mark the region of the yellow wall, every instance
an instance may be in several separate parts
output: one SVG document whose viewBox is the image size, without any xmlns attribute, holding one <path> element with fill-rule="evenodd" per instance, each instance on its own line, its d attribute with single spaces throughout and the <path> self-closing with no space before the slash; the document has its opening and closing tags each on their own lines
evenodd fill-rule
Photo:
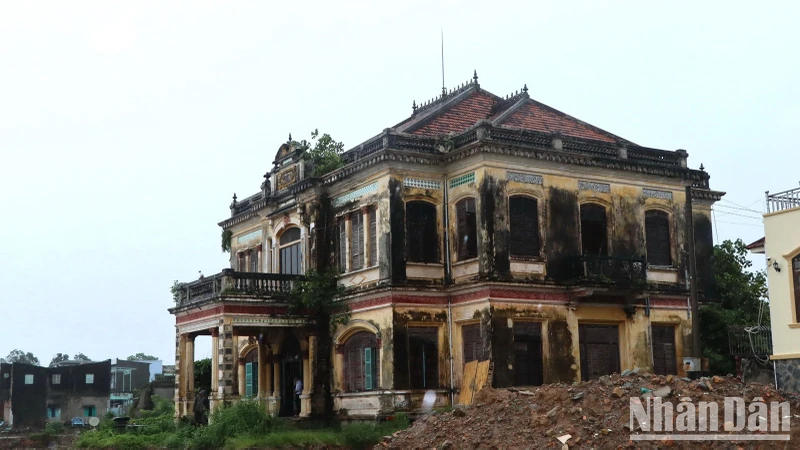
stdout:
<svg viewBox="0 0 800 450">
<path fill-rule="evenodd" d="M 765 215 L 766 256 L 771 259 L 767 266 L 769 289 L 770 312 L 773 343 L 773 359 L 796 358 L 800 357 L 800 327 L 794 305 L 793 274 L 791 260 L 800 253 L 800 208 L 796 208 Z M 781 272 L 775 271 L 772 266 L 774 261 L 778 262 Z"/>
</svg>

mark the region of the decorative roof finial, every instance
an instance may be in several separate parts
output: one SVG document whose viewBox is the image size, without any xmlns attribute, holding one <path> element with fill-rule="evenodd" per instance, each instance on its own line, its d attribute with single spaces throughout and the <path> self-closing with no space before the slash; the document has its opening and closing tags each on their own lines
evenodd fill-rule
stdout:
<svg viewBox="0 0 800 450">
<path fill-rule="evenodd" d="M 703 164 L 701 163 L 700 167 L 700 171 L 704 171 L 705 169 Z"/>
<path fill-rule="evenodd" d="M 418 107 L 415 101 L 416 100 L 413 100 L 412 105 L 412 109 L 414 113 L 416 112 Z"/>
<path fill-rule="evenodd" d="M 236 205 L 237 203 L 237 196 L 235 192 L 233 195 L 233 204 Z"/>
<path fill-rule="evenodd" d="M 287 142 L 291 143 L 292 141 L 292 136 L 290 132 L 289 135 L 288 140 Z"/>
<path fill-rule="evenodd" d="M 523 91 L 522 89 L 523 93 L 527 94 L 528 91 L 527 84 L 524 84 Z"/>
<path fill-rule="evenodd" d="M 477 72 L 478 71 L 474 70 L 473 82 L 476 84 L 477 84 L 478 80 Z"/>
<path fill-rule="evenodd" d="M 446 97 L 447 93 L 447 90 L 445 86 L 442 86 L 442 96 L 443 98 Z"/>
</svg>

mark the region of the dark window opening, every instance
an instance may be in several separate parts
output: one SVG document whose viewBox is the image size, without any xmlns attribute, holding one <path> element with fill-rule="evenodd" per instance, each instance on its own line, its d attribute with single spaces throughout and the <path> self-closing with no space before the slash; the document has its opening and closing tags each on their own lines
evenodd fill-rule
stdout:
<svg viewBox="0 0 800 450">
<path fill-rule="evenodd" d="M 619 328 L 615 325 L 579 325 L 579 343 L 582 381 L 597 379 L 602 376 L 620 372 L 619 337 Z"/>
<path fill-rule="evenodd" d="M 511 256 L 533 257 L 539 256 L 540 252 L 539 237 L 539 231 L 538 208 L 537 200 L 529 197 L 520 196 L 510 198 L 509 203 L 510 235 L 510 243 L 509 248 Z"/>
<path fill-rule="evenodd" d="M 458 260 L 463 260 L 477 257 L 477 227 L 476 206 L 474 198 L 467 198 L 457 202 L 456 207 L 458 241 L 457 246 Z"/>
<path fill-rule="evenodd" d="M 350 214 L 351 230 L 350 240 L 351 258 L 351 270 L 357 270 L 364 267 L 364 228 L 363 215 L 360 210 Z"/>
<path fill-rule="evenodd" d="M 301 261 L 301 253 L 300 232 L 299 228 L 294 227 L 283 232 L 280 238 L 280 273 L 285 274 L 302 274 Z"/>
<path fill-rule="evenodd" d="M 238 257 L 237 270 L 240 272 L 245 272 L 247 271 L 246 258 L 246 254 L 243 252 L 239 253 L 238 252 Z"/>
<path fill-rule="evenodd" d="M 345 390 L 349 392 L 372 390 L 378 387 L 377 379 L 378 371 L 378 355 L 377 340 L 375 334 L 365 331 L 359 331 L 349 338 L 344 345 L 344 370 Z"/>
<path fill-rule="evenodd" d="M 258 252 L 255 248 L 249 252 L 250 254 L 250 272 L 260 272 L 259 267 L 259 261 Z"/>
<path fill-rule="evenodd" d="M 413 262 L 422 262 L 427 263 L 438 262 L 438 239 L 436 206 L 427 202 L 417 201 L 406 202 L 406 232 L 407 260 Z"/>
<path fill-rule="evenodd" d="M 337 260 L 338 266 L 340 273 L 346 272 L 347 268 L 346 266 L 347 262 L 347 255 L 346 248 L 347 250 L 346 229 L 346 222 L 344 219 L 340 219 L 337 223 L 338 232 L 337 235 Z"/>
<path fill-rule="evenodd" d="M 670 235 L 669 218 L 667 213 L 660 211 L 646 211 L 645 216 L 647 259 L 648 264 L 668 266 L 672 265 Z"/>
<path fill-rule="evenodd" d="M 601 206 L 593 204 L 586 204 L 580 206 L 581 233 L 582 251 L 583 255 L 600 256 L 608 256 L 608 236 L 606 212 L 605 208 Z"/>
<path fill-rule="evenodd" d="M 543 352 L 542 347 L 541 324 L 538 322 L 515 321 L 513 325 L 514 341 L 514 381 L 516 386 L 537 386 L 543 384 Z"/>
<path fill-rule="evenodd" d="M 654 373 L 659 375 L 677 374 L 677 365 L 675 349 L 675 328 L 672 326 L 660 326 L 652 325 L 653 359 Z"/>
<path fill-rule="evenodd" d="M 372 266 L 377 265 L 377 211 L 375 207 L 371 207 L 369 210 L 369 265 Z"/>
<path fill-rule="evenodd" d="M 464 361 L 464 364 L 474 361 L 482 361 L 486 359 L 484 355 L 483 346 L 480 330 L 480 324 L 476 323 L 462 326 L 462 348 Z"/>
<path fill-rule="evenodd" d="M 792 259 L 792 262 L 794 289 L 795 313 L 795 323 L 800 323 L 800 254 Z"/>
<path fill-rule="evenodd" d="M 408 332 L 409 348 L 408 346 L 410 379 L 412 389 L 433 389 L 438 388 L 438 327 L 409 327 Z"/>
</svg>

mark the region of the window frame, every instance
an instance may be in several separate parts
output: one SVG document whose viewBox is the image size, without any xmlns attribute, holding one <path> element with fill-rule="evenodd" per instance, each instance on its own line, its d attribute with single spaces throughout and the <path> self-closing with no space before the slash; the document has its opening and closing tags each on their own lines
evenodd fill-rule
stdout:
<svg viewBox="0 0 800 450">
<path fill-rule="evenodd" d="M 92 373 L 86 373 L 85 376 L 85 384 L 94 384 L 94 374 Z"/>
<path fill-rule="evenodd" d="M 34 374 L 24 374 L 24 384 L 27 385 L 33 385 L 35 381 L 35 379 Z"/>
<path fill-rule="evenodd" d="M 455 203 L 456 233 L 456 245 L 454 246 L 456 250 L 456 262 L 464 261 L 477 258 L 479 253 L 477 239 L 478 234 L 477 205 L 477 199 L 473 196 L 468 196 L 460 199 Z M 464 237 L 472 237 L 474 242 L 474 251 L 471 243 L 464 243 Z M 466 214 L 472 214 L 472 228 L 470 231 L 470 217 Z M 468 211 L 471 204 L 472 211 Z M 470 232 L 475 236 L 469 236 Z M 462 219 L 462 209 L 464 214 Z"/>
<path fill-rule="evenodd" d="M 579 219 L 578 223 L 580 228 L 580 247 L 582 256 L 593 256 L 606 257 L 611 254 L 610 237 L 612 233 L 610 231 L 609 210 L 608 206 L 597 202 L 584 202 L 579 205 Z M 584 229 L 584 209 L 588 210 L 591 209 L 603 210 L 605 239 L 600 253 L 587 253 L 585 248 Z M 588 217 L 586 222 L 589 222 Z"/>
<path fill-rule="evenodd" d="M 405 202 L 404 208 L 405 212 L 406 254 L 406 258 L 408 262 L 423 264 L 436 264 L 441 263 L 440 253 L 438 221 L 439 212 L 436 204 L 425 200 L 418 200 L 412 199 Z M 432 218 L 433 222 L 428 229 L 429 232 L 433 232 L 431 242 L 408 239 L 410 235 L 409 228 L 409 205 L 412 209 L 417 208 L 425 210 L 425 214 L 432 214 L 432 217 L 425 216 L 425 222 Z M 432 247 L 431 253 L 426 253 L 425 248 Z M 412 227 L 418 225 L 417 223 L 411 223 Z M 420 248 L 413 248 L 416 244 Z M 424 231 L 423 235 L 428 235 Z"/>
<path fill-rule="evenodd" d="M 60 385 L 61 383 L 61 373 L 51 374 L 51 384 L 54 385 Z"/>
<path fill-rule="evenodd" d="M 297 274 L 302 275 L 304 271 L 303 268 L 302 235 L 302 231 L 299 226 L 291 225 L 284 229 L 280 234 L 278 238 L 278 272 L 281 274 Z M 289 272 L 284 272 L 284 250 L 296 245 L 297 247 L 297 262 L 298 264 L 297 273 Z M 299 234 L 297 239 L 283 243 L 284 235 L 294 229 L 297 229 Z"/>
<path fill-rule="evenodd" d="M 794 309 L 793 321 L 795 326 L 800 325 L 800 252 L 793 257 L 789 258 L 789 264 L 793 288 L 791 292 L 792 292 L 793 301 L 790 306 Z"/>
<path fill-rule="evenodd" d="M 365 260 L 365 240 L 364 233 L 365 231 L 364 216 L 363 212 L 359 209 L 348 214 L 347 216 L 350 223 L 349 247 L 350 251 L 350 265 L 351 271 L 361 270 L 366 267 Z"/>
<path fill-rule="evenodd" d="M 439 380 L 440 371 L 439 362 L 439 357 L 441 350 L 439 343 L 439 335 L 440 327 L 432 325 L 408 325 L 407 332 L 408 345 L 407 343 L 408 355 L 407 359 L 409 374 L 409 385 L 411 389 L 440 389 Z M 435 349 L 433 358 L 429 358 L 425 351 L 432 348 Z M 412 340 L 417 340 L 414 345 L 418 346 L 421 343 L 422 352 L 415 351 Z M 417 377 L 422 382 L 422 386 L 415 385 Z M 414 370 L 421 370 L 421 374 L 416 374 Z M 433 334 L 433 340 L 428 339 L 431 336 L 425 336 Z M 426 363 L 434 363 L 429 365 Z"/>
<path fill-rule="evenodd" d="M 672 267 L 674 263 L 672 252 L 673 248 L 671 215 L 667 212 L 659 209 L 649 209 L 645 211 L 645 250 L 647 257 L 647 261 L 648 265 L 664 267 Z M 649 235 L 651 227 L 648 225 L 648 221 L 658 221 L 651 226 L 656 227 L 666 226 L 666 231 L 660 229 L 655 232 L 656 236 L 652 236 L 653 239 L 658 240 L 660 234 L 665 233 L 666 241 L 667 249 L 665 255 L 657 254 L 656 262 L 653 262 L 651 256 L 651 245 L 663 245 L 664 242 L 653 243 Z M 660 258 L 663 256 L 667 257 L 664 259 Z"/>
<path fill-rule="evenodd" d="M 508 195 L 508 212 L 509 236 L 509 255 L 514 259 L 534 259 L 541 258 L 541 251 L 542 245 L 539 209 L 539 198 L 532 195 L 521 193 L 517 193 Z M 535 251 L 530 254 L 514 254 L 520 248 L 516 245 L 514 245 L 515 241 L 514 231 L 512 203 L 519 200 L 532 201 L 535 207 L 533 220 L 526 221 L 529 223 L 534 224 L 536 240 Z"/>
<path fill-rule="evenodd" d="M 362 392 L 379 390 L 379 360 L 380 350 L 377 335 L 369 330 L 359 329 L 351 334 L 342 343 L 343 359 L 343 388 L 345 392 Z M 370 359 L 368 364 L 367 355 Z"/>
</svg>

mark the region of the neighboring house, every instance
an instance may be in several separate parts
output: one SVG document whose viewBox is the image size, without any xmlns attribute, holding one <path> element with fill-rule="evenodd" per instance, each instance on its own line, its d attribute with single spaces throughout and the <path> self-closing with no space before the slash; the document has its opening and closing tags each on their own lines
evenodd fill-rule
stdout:
<svg viewBox="0 0 800 450">
<path fill-rule="evenodd" d="M 331 364 L 334 409 L 364 416 L 418 409 L 427 392 L 435 393 L 435 405 L 449 405 L 462 384 L 464 363 L 488 359 L 493 362 L 492 385 L 499 387 L 585 380 L 632 368 L 683 375 L 682 357 L 691 355 L 692 340 L 687 260 L 695 256 L 700 299 L 713 298 L 711 205 L 725 193 L 711 190 L 707 172 L 688 168 L 688 153 L 642 147 L 530 99 L 526 90 L 501 98 L 481 88 L 475 76 L 470 82 L 423 105 L 414 104 L 411 117 L 344 153 L 342 168 L 315 178 L 313 162 L 290 141 L 282 145 L 259 193 L 231 203 L 231 217 L 221 222 L 224 244 L 231 247 L 230 269 L 178 286 L 175 293 L 176 345 L 176 413 L 191 414 L 195 336 L 211 335 L 212 404 L 248 396 L 262 398 L 274 414 L 291 414 L 294 376 L 302 378 L 301 416 L 321 413 L 325 400 L 322 365 Z M 352 314 L 348 323 L 334 327 L 330 352 L 322 352 L 310 317 L 289 314 L 283 295 L 308 268 L 336 267 Z M 688 235 L 689 217 L 695 234 Z"/>
<path fill-rule="evenodd" d="M 3 420 L 15 427 L 41 427 L 47 422 L 68 422 L 75 417 L 99 417 L 105 414 L 109 402 L 110 360 L 100 362 L 91 362 L 53 367 L 42 367 L 19 363 L 0 365 L 1 376 L 4 381 L 0 393 L 3 404 Z"/>
<path fill-rule="evenodd" d="M 767 195 L 767 212 L 764 216 L 765 237 L 749 245 L 750 252 L 766 255 L 767 264 L 772 341 L 773 350 L 770 358 L 774 363 L 776 384 L 779 389 L 800 393 L 800 188 Z"/>
<path fill-rule="evenodd" d="M 134 391 L 138 391 L 147 386 L 151 376 L 150 372 L 151 366 L 148 361 L 131 361 L 123 359 L 111 359 L 110 403 L 109 406 L 111 412 L 116 415 L 120 415 L 127 414 L 134 400 Z"/>
</svg>

